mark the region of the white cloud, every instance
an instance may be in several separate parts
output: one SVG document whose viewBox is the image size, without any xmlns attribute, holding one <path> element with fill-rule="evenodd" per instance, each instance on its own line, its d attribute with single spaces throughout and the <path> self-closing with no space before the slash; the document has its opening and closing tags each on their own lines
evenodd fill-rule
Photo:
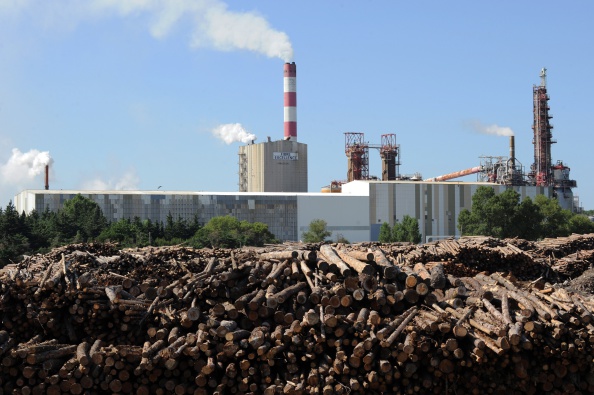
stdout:
<svg viewBox="0 0 594 395">
<path fill-rule="evenodd" d="M 128 18 L 139 17 L 147 17 L 149 33 L 158 40 L 168 36 L 173 29 L 183 21 L 191 24 L 190 47 L 211 47 L 217 50 L 229 51 L 236 50 L 247 50 L 263 54 L 269 57 L 277 57 L 289 62 L 293 57 L 293 49 L 287 34 L 274 29 L 263 16 L 255 12 L 236 12 L 228 10 L 227 4 L 219 0 L 54 0 L 50 1 L 40 0 L 0 0 L 0 13 L 13 17 L 20 14 L 26 14 L 28 23 L 33 19 L 45 26 L 51 26 L 62 29 L 73 28 L 79 23 L 92 19 L 112 17 Z"/>
<path fill-rule="evenodd" d="M 83 182 L 80 189 L 85 190 L 137 190 L 140 183 L 140 180 L 134 169 L 130 169 L 120 176 L 107 179 L 99 176 Z"/>
</svg>

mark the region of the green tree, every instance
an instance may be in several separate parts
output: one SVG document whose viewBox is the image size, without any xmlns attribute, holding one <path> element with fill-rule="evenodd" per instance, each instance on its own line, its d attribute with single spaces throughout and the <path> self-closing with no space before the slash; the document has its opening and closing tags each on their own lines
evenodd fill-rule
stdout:
<svg viewBox="0 0 594 395">
<path fill-rule="evenodd" d="M 195 236 L 191 239 L 190 243 L 196 247 L 204 247 L 237 248 L 246 245 L 261 246 L 267 243 L 272 243 L 276 242 L 273 234 L 269 232 L 267 225 L 259 222 L 251 223 L 244 221 L 240 221 L 236 218 L 231 216 L 218 216 L 213 218 L 196 232 Z"/>
<path fill-rule="evenodd" d="M 517 237 L 528 240 L 535 240 L 539 238 L 542 232 L 541 224 L 543 219 L 543 216 L 540 211 L 538 206 L 534 203 L 530 197 L 526 197 L 520 204 L 516 211 L 516 214 L 514 220 L 514 232 L 511 236 Z"/>
<path fill-rule="evenodd" d="M 68 242 L 75 238 L 84 242 L 93 240 L 107 227 L 107 221 L 97 203 L 79 194 L 73 198 L 65 202 L 63 208 L 58 213 L 58 225 L 62 240 Z"/>
<path fill-rule="evenodd" d="M 458 216 L 458 227 L 463 235 L 490 235 L 492 224 L 492 216 L 489 210 L 489 200 L 496 195 L 493 188 L 481 186 L 477 190 L 472 197 L 472 203 L 471 210 L 463 209 Z"/>
<path fill-rule="evenodd" d="M 302 233 L 302 238 L 303 242 L 310 243 L 315 243 L 324 241 L 333 234 L 332 232 L 327 230 L 327 221 L 320 219 L 315 219 L 310 222 L 309 226 L 309 230 Z"/>
<path fill-rule="evenodd" d="M 527 198 L 520 202 L 520 195 L 511 188 L 496 196 L 491 187 L 481 186 L 477 190 L 472 199 L 472 210 L 463 210 L 458 217 L 458 227 L 463 235 L 483 235 L 501 238 L 518 237 L 530 240 L 534 240 L 545 237 L 557 237 L 566 236 L 573 232 L 587 232 L 590 228 L 583 218 L 579 218 L 568 210 L 562 209 L 556 198 L 548 198 L 543 195 L 537 195 L 534 200 Z"/>
<path fill-rule="evenodd" d="M 568 224 L 569 231 L 570 233 L 585 234 L 594 233 L 594 222 L 589 219 L 587 215 L 577 214 L 571 217 Z"/>
<path fill-rule="evenodd" d="M 491 217 L 491 235 L 500 238 L 513 237 L 515 230 L 516 214 L 520 201 L 520 194 L 512 189 L 508 189 L 497 195 L 492 196 L 489 200 L 489 208 L 488 212 Z"/>
<path fill-rule="evenodd" d="M 417 244 L 421 241 L 422 236 L 419 230 L 419 225 L 417 219 L 407 215 L 405 215 L 401 223 L 397 222 L 392 229 L 392 241 L 397 242 L 409 242 Z"/>
<path fill-rule="evenodd" d="M 11 200 L 4 211 L 0 207 L 0 264 L 4 265 L 12 261 L 16 260 L 18 256 L 27 252 L 30 248 L 29 241 L 26 235 L 28 232 L 24 217 L 19 215 Z"/>
<path fill-rule="evenodd" d="M 378 241 L 382 243 L 390 243 L 392 240 L 392 230 L 387 222 L 385 222 L 381 225 L 379 233 Z"/>
<path fill-rule="evenodd" d="M 129 219 L 120 219 L 120 220 L 113 222 L 105 229 L 101 233 L 98 237 L 98 240 L 105 242 L 105 241 L 116 242 L 128 247 L 136 245 L 136 236 L 137 232 L 134 226 Z"/>
<path fill-rule="evenodd" d="M 569 210 L 563 210 L 556 199 L 547 197 L 543 195 L 537 195 L 535 199 L 535 203 L 539 208 L 539 210 L 543 216 L 541 223 L 542 231 L 542 237 L 562 237 L 570 234 L 568 224 L 572 214 Z"/>
<path fill-rule="evenodd" d="M 26 217 L 26 221 L 28 232 L 27 236 L 29 240 L 31 251 L 42 251 L 52 246 L 52 242 L 58 233 L 57 224 L 57 214 L 47 209 L 40 215 L 35 209 Z"/>
</svg>

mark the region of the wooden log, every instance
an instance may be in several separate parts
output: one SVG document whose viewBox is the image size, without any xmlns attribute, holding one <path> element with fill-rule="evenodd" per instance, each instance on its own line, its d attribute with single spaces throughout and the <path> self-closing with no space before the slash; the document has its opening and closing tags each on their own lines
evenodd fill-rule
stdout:
<svg viewBox="0 0 594 395">
<path fill-rule="evenodd" d="M 299 257 L 299 252 L 296 250 L 285 250 L 283 251 L 275 251 L 271 252 L 263 253 L 259 255 L 260 260 L 266 261 L 271 259 L 282 260 L 295 259 Z"/>
<path fill-rule="evenodd" d="M 372 250 L 374 256 L 374 260 L 376 264 L 380 269 L 382 276 L 386 279 L 390 280 L 396 278 L 400 272 L 400 269 L 389 261 L 382 250 L 378 248 Z"/>
<path fill-rule="evenodd" d="M 401 333 L 409 322 L 414 318 L 418 311 L 416 307 L 411 308 L 413 309 L 407 311 L 407 314 L 398 327 L 391 333 L 389 337 L 384 340 L 380 343 L 382 347 L 390 347 L 392 344 Z"/>
<path fill-rule="evenodd" d="M 91 358 L 89 354 L 90 348 L 90 346 L 88 342 L 81 342 L 77 347 L 76 352 L 76 356 L 78 361 L 81 366 L 86 366 L 91 362 Z"/>
<path fill-rule="evenodd" d="M 336 266 L 343 277 L 350 277 L 352 273 L 351 269 L 340 257 L 336 252 L 330 245 L 325 244 L 320 247 L 320 253 L 325 257 L 328 262 L 330 262 Z"/>
<path fill-rule="evenodd" d="M 433 266 L 430 271 L 430 278 L 429 285 L 434 289 L 445 289 L 447 282 L 447 278 L 444 271 L 443 264 L 439 263 Z"/>
<path fill-rule="evenodd" d="M 285 288 L 273 295 L 273 297 L 277 302 L 279 304 L 283 304 L 288 298 L 302 290 L 306 288 L 308 284 L 305 282 L 299 282 L 295 284 Z"/>
<path fill-rule="evenodd" d="M 336 249 L 335 251 L 342 261 L 346 263 L 350 267 L 360 274 L 372 275 L 375 274 L 375 270 L 373 266 L 367 263 L 361 261 L 352 257 L 344 250 L 340 249 Z"/>
<path fill-rule="evenodd" d="M 471 307 L 467 309 L 465 313 L 460 316 L 453 328 L 453 331 L 454 335 L 461 338 L 466 336 L 468 333 L 467 329 L 463 326 L 464 322 L 473 314 L 476 309 L 476 306 L 471 306 Z"/>
<path fill-rule="evenodd" d="M 353 258 L 364 262 L 374 262 L 375 258 L 375 256 L 372 252 L 368 251 L 352 250 L 345 251 L 346 253 Z"/>
<path fill-rule="evenodd" d="M 71 356 L 76 352 L 77 345 L 67 345 L 69 346 L 62 347 L 58 349 L 48 351 L 37 354 L 29 354 L 26 359 L 27 363 L 32 365 L 41 363 L 47 360 L 52 359 L 64 357 Z"/>
</svg>

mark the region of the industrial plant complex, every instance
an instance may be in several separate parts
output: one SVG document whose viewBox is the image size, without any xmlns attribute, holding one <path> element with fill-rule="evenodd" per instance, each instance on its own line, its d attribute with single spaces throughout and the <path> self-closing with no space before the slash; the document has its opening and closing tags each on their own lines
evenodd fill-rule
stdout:
<svg viewBox="0 0 594 395">
<path fill-rule="evenodd" d="M 425 180 L 418 174 L 400 175 L 400 153 L 395 134 L 383 134 L 379 144 L 369 144 L 362 133 L 345 133 L 346 181 L 333 181 L 319 192 L 308 192 L 308 163 L 307 144 L 297 140 L 297 73 L 295 63 L 284 63 L 284 137 L 280 140 L 269 139 L 261 143 L 251 142 L 239 148 L 239 191 L 235 192 L 50 190 L 46 171 L 46 188 L 41 190 L 25 190 L 14 197 L 14 204 L 19 212 L 59 210 L 66 201 L 79 194 L 96 202 L 110 221 L 134 217 L 164 222 L 169 214 L 189 220 L 197 216 L 202 224 L 216 216 L 231 215 L 240 220 L 264 222 L 279 240 L 298 241 L 313 219 L 324 219 L 334 237 L 341 236 L 352 242 L 378 240 L 380 226 L 385 222 L 392 226 L 407 216 L 417 218 L 423 242 L 461 235 L 457 225 L 457 217 L 462 210 L 471 208 L 472 196 L 480 186 L 491 186 L 498 194 L 512 187 L 522 198 L 540 195 L 557 198 L 562 208 L 573 210 L 577 208 L 572 189 L 576 187 L 576 181 L 570 179 L 570 168 L 561 161 L 553 162 L 551 151 L 553 141 L 546 84 L 546 69 L 541 69 L 540 84 L 533 87 L 533 131 L 534 161 L 527 170 L 516 157 L 514 136 L 510 136 L 509 156 L 482 157 L 478 166 Z M 381 179 L 369 176 L 369 150 L 378 150 L 382 163 Z M 476 173 L 476 182 L 459 182 L 451 180 Z"/>
</svg>

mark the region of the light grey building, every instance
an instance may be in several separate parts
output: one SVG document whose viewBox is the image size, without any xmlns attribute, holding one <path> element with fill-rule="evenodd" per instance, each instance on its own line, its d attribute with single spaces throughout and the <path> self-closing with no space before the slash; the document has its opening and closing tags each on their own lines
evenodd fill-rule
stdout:
<svg viewBox="0 0 594 395">
<path fill-rule="evenodd" d="M 279 140 L 241 146 L 239 150 L 239 192 L 307 192 L 308 177 L 307 158 L 307 145 L 296 141 L 288 140 Z"/>
<path fill-rule="evenodd" d="M 240 220 L 265 223 L 276 237 L 281 240 L 298 241 L 313 219 L 322 219 L 326 221 L 333 238 L 341 236 L 352 242 L 371 241 L 377 240 L 382 223 L 387 222 L 392 226 L 406 215 L 418 219 L 424 242 L 459 235 L 457 220 L 460 211 L 471 208 L 473 193 L 482 185 L 491 186 L 498 194 L 511 187 L 520 194 L 522 199 L 540 194 L 551 197 L 553 192 L 551 187 L 522 186 L 514 187 L 488 183 L 448 182 L 385 181 L 353 181 L 342 186 L 342 193 L 250 192 L 184 192 L 162 191 L 102 191 L 26 190 L 15 196 L 14 203 L 18 212 L 43 211 L 47 209 L 54 211 L 61 209 L 65 201 L 79 194 L 98 203 L 106 217 L 111 221 L 136 217 L 165 222 L 168 214 L 190 220 L 196 215 L 202 224 L 214 217 L 230 215 Z"/>
</svg>

